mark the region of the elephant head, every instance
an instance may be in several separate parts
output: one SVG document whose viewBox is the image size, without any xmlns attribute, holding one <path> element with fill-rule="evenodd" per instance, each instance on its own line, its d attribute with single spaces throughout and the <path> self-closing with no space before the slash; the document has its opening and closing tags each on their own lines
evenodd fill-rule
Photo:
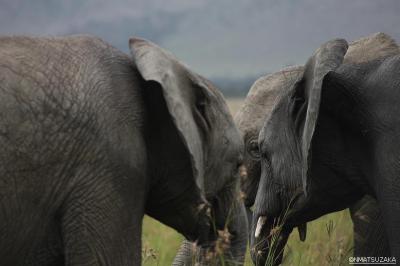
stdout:
<svg viewBox="0 0 400 266">
<path fill-rule="evenodd" d="M 267 264 L 279 264 L 282 258 L 283 248 L 293 228 L 300 225 L 321 215 L 313 212 L 305 216 L 303 211 L 307 208 L 310 192 L 308 169 L 311 162 L 310 148 L 319 112 L 319 104 L 323 79 L 327 73 L 336 69 L 342 62 L 348 46 L 345 40 L 333 40 L 321 46 L 309 60 L 305 66 L 302 78 L 297 82 L 281 97 L 259 135 L 259 142 L 261 162 L 261 177 L 258 189 L 253 217 L 253 226 L 251 234 L 252 240 L 252 258 L 254 262 L 261 265 Z"/>
<path fill-rule="evenodd" d="M 241 188 L 248 217 L 249 225 L 251 224 L 251 218 L 252 214 L 250 209 L 254 204 L 259 182 L 261 171 L 260 155 L 258 145 L 258 135 L 265 121 L 269 116 L 275 104 L 281 95 L 290 88 L 296 82 L 301 78 L 303 71 L 303 66 L 296 66 L 294 67 L 289 67 L 278 72 L 261 77 L 251 87 L 240 110 L 235 114 L 235 121 L 240 131 L 245 145 L 244 160 L 245 171 L 241 171 Z"/>
<path fill-rule="evenodd" d="M 222 95 L 208 80 L 193 72 L 171 54 L 152 43 L 146 40 L 134 38 L 130 42 L 131 51 L 143 84 L 143 95 L 148 117 L 145 134 L 149 160 L 148 174 L 151 178 L 147 194 L 146 213 L 160 221 L 174 228 L 188 239 L 206 245 L 216 238 L 217 230 L 223 230 L 230 221 L 232 215 L 237 216 L 243 225 L 229 226 L 230 239 L 234 241 L 247 233 L 240 228 L 247 226 L 244 211 L 238 197 L 237 189 L 239 168 L 242 162 L 242 141 Z"/>
<path fill-rule="evenodd" d="M 304 72 L 299 80 L 293 83 L 288 91 L 284 92 L 261 130 L 258 142 L 260 148 L 261 172 L 261 179 L 258 189 L 251 235 L 252 241 L 252 258 L 255 263 L 263 265 L 277 264 L 281 262 L 284 246 L 292 229 L 296 227 L 305 234 L 304 223 L 317 218 L 326 213 L 343 209 L 362 197 L 363 191 L 347 180 L 342 176 L 354 176 L 353 169 L 346 164 L 349 158 L 344 155 L 346 144 L 338 140 L 343 140 L 339 130 L 332 125 L 336 124 L 332 117 L 327 116 L 325 108 L 327 100 L 331 105 L 336 99 L 337 108 L 341 108 L 337 98 L 336 86 L 331 85 L 330 81 L 335 80 L 334 71 L 342 64 L 361 64 L 397 53 L 398 49 L 391 38 L 383 34 L 376 34 L 354 42 L 349 48 L 345 40 L 333 40 L 320 47 L 305 65 Z M 345 166 L 347 172 L 341 172 L 336 169 Z M 324 140 L 320 140 L 321 132 L 324 132 Z M 323 113 L 319 108 L 324 108 Z M 325 87 L 329 88 L 322 92 Z M 340 189 L 347 186 L 347 189 Z M 323 118 L 324 123 L 320 122 Z"/>
</svg>

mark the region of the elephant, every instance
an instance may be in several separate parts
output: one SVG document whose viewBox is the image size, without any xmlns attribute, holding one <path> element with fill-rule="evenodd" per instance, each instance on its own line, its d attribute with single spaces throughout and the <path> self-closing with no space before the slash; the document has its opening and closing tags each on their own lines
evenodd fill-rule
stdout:
<svg viewBox="0 0 400 266">
<path fill-rule="evenodd" d="M 0 36 L 0 141 L 2 148 L 0 159 L 0 260 L 2 265 L 140 265 L 142 218 L 146 214 L 173 228 L 190 240 L 209 247 L 215 241 L 220 225 L 227 223 L 229 217 L 221 210 L 229 206 L 213 206 L 219 192 L 236 193 L 233 188 L 239 181 L 239 169 L 242 162 L 243 143 L 222 95 L 213 84 L 187 67 L 170 53 L 151 42 L 140 38 L 130 38 L 129 43 L 131 55 L 127 55 L 97 37 L 89 35 L 74 35 L 61 37 Z M 233 240 L 241 230 L 231 227 L 229 232 Z M 236 212 L 244 211 L 241 204 Z"/>
<path fill-rule="evenodd" d="M 253 206 L 258 186 L 261 168 L 260 167 L 260 158 L 258 150 L 258 136 L 263 124 L 264 120 L 268 118 L 276 101 L 278 96 L 291 87 L 301 78 L 303 71 L 303 66 L 287 67 L 279 72 L 268 74 L 260 78 L 254 83 L 249 92 L 242 107 L 237 113 L 235 117 L 235 122 L 241 132 L 245 145 L 245 149 L 244 164 L 247 170 L 245 175 L 241 177 L 241 187 L 244 197 L 250 225 L 252 213 L 249 209 Z M 389 256 L 387 240 L 382 231 L 382 223 L 379 210 L 375 200 L 369 196 L 365 196 L 363 199 L 350 207 L 351 216 L 354 226 L 354 255 L 359 257 L 376 256 Z M 350 46 L 344 58 L 345 62 L 360 63 L 400 53 L 398 46 L 391 37 L 383 33 L 376 33 L 353 42 Z M 298 233 L 304 239 L 306 235 L 306 231 Z"/>
<path fill-rule="evenodd" d="M 378 255 L 399 257 L 399 234 L 395 226 L 400 219 L 396 212 L 399 201 L 396 188 L 388 185 L 396 181 L 397 168 L 384 160 L 395 150 L 396 144 L 393 139 L 396 135 L 397 124 L 395 116 L 391 110 L 399 99 L 396 92 L 396 85 L 400 81 L 397 75 L 400 65 L 399 48 L 389 36 L 379 33 L 357 41 L 348 46 L 345 40 L 337 39 L 326 43 L 319 48 L 287 86 L 283 86 L 274 106 L 268 111 L 269 115 L 265 117 L 257 140 L 253 140 L 253 149 L 245 139 L 246 150 L 254 153 L 253 157 L 260 161 L 260 179 L 257 187 L 251 232 L 251 258 L 256 265 L 276 265 L 282 262 L 283 250 L 289 235 L 298 226 L 301 238 L 305 237 L 305 224 L 325 214 L 351 207 L 355 236 L 355 255 L 368 256 Z M 249 180 L 248 184 L 255 184 L 259 181 Z"/>
</svg>

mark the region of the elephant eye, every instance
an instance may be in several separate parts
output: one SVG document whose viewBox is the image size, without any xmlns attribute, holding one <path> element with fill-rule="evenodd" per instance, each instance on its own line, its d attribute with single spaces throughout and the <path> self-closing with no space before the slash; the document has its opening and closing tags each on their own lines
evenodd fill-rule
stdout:
<svg viewBox="0 0 400 266">
<path fill-rule="evenodd" d="M 259 160 L 261 156 L 258 144 L 259 143 L 255 140 L 251 140 L 248 146 L 248 152 L 253 159 L 255 160 Z"/>
</svg>

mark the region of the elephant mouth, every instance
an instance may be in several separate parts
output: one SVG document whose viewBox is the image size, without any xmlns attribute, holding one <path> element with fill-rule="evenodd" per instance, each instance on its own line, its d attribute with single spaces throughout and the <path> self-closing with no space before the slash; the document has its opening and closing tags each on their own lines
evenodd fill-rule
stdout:
<svg viewBox="0 0 400 266">
<path fill-rule="evenodd" d="M 306 237 L 307 229 L 306 223 L 295 225 L 284 219 L 287 217 L 269 218 L 265 215 L 257 215 L 259 216 L 254 216 L 252 233 L 251 254 L 252 259 L 255 265 L 280 265 L 283 260 L 284 248 L 293 229 L 297 227 L 299 234 L 300 241 L 305 241 Z"/>
<path fill-rule="evenodd" d="M 253 228 L 252 232 L 254 232 L 251 238 L 252 240 L 251 257 L 255 265 L 278 265 L 282 263 L 283 258 L 284 248 L 286 244 L 293 227 L 284 224 L 279 222 L 279 219 L 268 219 L 267 216 L 262 215 L 253 220 Z"/>
<path fill-rule="evenodd" d="M 283 258 L 284 248 L 293 229 L 297 227 L 299 234 L 300 241 L 305 241 L 307 230 L 307 220 L 304 216 L 304 208 L 306 201 L 306 199 L 302 193 L 296 193 L 295 195 L 289 203 L 285 211 L 276 216 L 275 215 L 269 216 L 264 213 L 255 213 L 253 216 L 252 232 L 251 239 L 253 240 L 251 244 L 251 256 L 255 265 L 278 265 L 282 263 Z"/>
</svg>

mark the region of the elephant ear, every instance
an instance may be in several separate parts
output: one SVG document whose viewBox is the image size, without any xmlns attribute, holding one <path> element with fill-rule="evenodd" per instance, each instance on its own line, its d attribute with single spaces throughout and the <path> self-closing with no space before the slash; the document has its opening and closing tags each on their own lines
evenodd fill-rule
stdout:
<svg viewBox="0 0 400 266">
<path fill-rule="evenodd" d="M 137 68 L 144 80 L 157 82 L 161 86 L 166 105 L 173 122 L 178 131 L 178 133 L 190 155 L 193 173 L 197 185 L 202 191 L 204 188 L 204 169 L 204 158 L 200 133 L 196 126 L 193 116 L 192 109 L 193 101 L 189 86 L 194 77 L 189 77 L 190 71 L 170 53 L 150 41 L 138 38 L 131 38 L 129 42 L 131 51 Z"/>
<path fill-rule="evenodd" d="M 342 39 L 335 39 L 323 44 L 313 55 L 306 64 L 302 81 L 299 83 L 302 85 L 295 89 L 302 90 L 301 94 L 303 95 L 304 99 L 307 104 L 307 108 L 305 122 L 301 137 L 301 148 L 303 164 L 302 169 L 302 181 L 304 193 L 307 194 L 309 178 L 309 171 L 311 160 L 311 148 L 312 140 L 317 122 L 321 99 L 321 93 L 324 77 L 330 72 L 335 70 L 343 61 L 348 45 L 346 41 Z"/>
</svg>

